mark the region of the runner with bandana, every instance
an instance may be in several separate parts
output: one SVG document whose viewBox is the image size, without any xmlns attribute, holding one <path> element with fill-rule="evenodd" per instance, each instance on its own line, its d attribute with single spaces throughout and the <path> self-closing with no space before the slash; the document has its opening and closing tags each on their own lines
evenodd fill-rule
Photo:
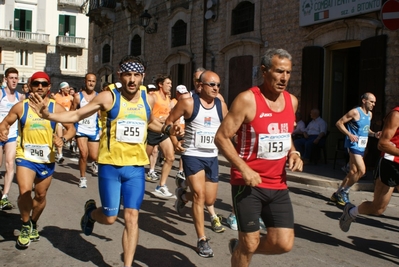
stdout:
<svg viewBox="0 0 399 267">
<path fill-rule="evenodd" d="M 167 125 L 163 126 L 158 120 L 154 120 L 151 111 L 155 101 L 152 96 L 146 94 L 146 88 L 142 84 L 145 69 L 140 57 L 126 56 L 120 61 L 118 75 L 120 83 L 113 84 L 93 98 L 88 104 L 78 110 L 54 114 L 49 112 L 43 104 L 41 97 L 36 94 L 32 97 L 32 105 L 41 117 L 60 122 L 76 122 L 90 116 L 100 110 L 103 129 L 100 138 L 100 143 L 98 161 L 98 176 L 99 190 L 102 207 L 97 208 L 94 200 L 88 200 L 84 208 L 85 212 L 81 220 L 82 231 L 88 236 L 92 233 L 95 222 L 109 225 L 114 223 L 117 219 L 122 196 L 124 211 L 125 225 L 122 238 L 124 265 L 128 267 L 132 265 L 135 252 L 138 241 L 138 222 L 139 210 L 143 201 L 145 186 L 145 167 L 149 162 L 146 151 L 147 128 L 167 135 L 174 134 L 178 126 Z"/>
</svg>

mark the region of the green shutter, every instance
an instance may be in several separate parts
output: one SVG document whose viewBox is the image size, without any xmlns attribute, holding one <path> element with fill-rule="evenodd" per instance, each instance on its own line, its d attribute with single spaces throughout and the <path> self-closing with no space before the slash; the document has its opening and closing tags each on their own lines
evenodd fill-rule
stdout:
<svg viewBox="0 0 399 267">
<path fill-rule="evenodd" d="M 19 9 L 15 9 L 14 12 L 14 30 L 20 30 L 20 11 Z"/>
<path fill-rule="evenodd" d="M 70 16 L 69 19 L 69 31 L 70 29 L 69 34 L 71 36 L 75 36 L 76 34 L 76 17 L 74 16 Z"/>
<path fill-rule="evenodd" d="M 25 31 L 28 32 L 32 32 L 32 11 L 25 10 Z"/>
<path fill-rule="evenodd" d="M 57 35 L 62 36 L 65 34 L 65 26 L 64 28 L 65 20 L 65 16 L 63 15 L 59 15 L 59 34 Z"/>
</svg>

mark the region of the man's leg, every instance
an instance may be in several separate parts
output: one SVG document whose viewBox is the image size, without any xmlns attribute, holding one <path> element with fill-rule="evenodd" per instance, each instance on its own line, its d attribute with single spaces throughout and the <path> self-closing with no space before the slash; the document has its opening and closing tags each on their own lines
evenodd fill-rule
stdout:
<svg viewBox="0 0 399 267">
<path fill-rule="evenodd" d="M 81 188 L 86 188 L 87 186 L 86 172 L 87 166 L 87 161 L 89 152 L 88 143 L 88 138 L 86 137 L 78 137 L 77 139 L 77 143 L 79 150 L 80 157 L 79 158 L 80 181 L 79 186 Z"/>
<path fill-rule="evenodd" d="M 139 211 L 135 209 L 127 208 L 124 211 L 125 227 L 123 232 L 122 241 L 123 248 L 124 254 L 124 266 L 131 266 L 133 262 L 134 256 L 138 242 L 139 229 L 138 224 Z"/>
<path fill-rule="evenodd" d="M 390 201 L 394 188 L 395 187 L 389 187 L 382 182 L 380 178 L 379 178 L 375 180 L 374 196 L 373 201 L 365 201 L 358 206 L 358 212 L 359 214 L 368 215 L 370 214 L 375 215 L 381 215 L 386 209 Z"/>
<path fill-rule="evenodd" d="M 285 253 L 290 251 L 292 248 L 294 240 L 294 230 L 289 228 L 281 228 L 267 227 L 267 234 L 260 238 L 260 235 L 259 231 L 248 233 L 239 232 L 239 240 L 238 244 L 233 253 L 231 260 L 231 267 L 244 267 L 249 266 L 253 255 L 256 254 L 272 255 Z"/>
<path fill-rule="evenodd" d="M 32 211 L 32 215 L 31 217 L 32 221 L 37 222 L 44 209 L 46 205 L 46 196 L 47 192 L 52 180 L 52 176 L 50 176 L 44 179 L 39 179 L 37 178 L 34 180 L 35 184 L 35 195 L 33 199 Z"/>
<path fill-rule="evenodd" d="M 197 238 L 205 237 L 204 222 L 204 207 L 206 195 L 205 175 L 205 171 L 202 170 L 185 178 L 189 180 L 190 191 L 185 194 L 187 200 L 192 201 L 193 220 L 195 229 L 197 234 Z"/>
<path fill-rule="evenodd" d="M 155 182 L 159 180 L 159 178 L 155 171 L 155 167 L 158 153 L 158 145 L 153 145 L 147 144 L 146 149 L 147 155 L 149 159 L 150 163 L 150 168 L 145 178 L 147 182 L 148 181 L 151 182 Z"/>
<path fill-rule="evenodd" d="M 57 147 L 58 158 L 57 159 L 60 164 L 64 161 L 63 156 L 63 146 L 59 147 Z M 56 130 L 57 136 L 61 138 L 63 137 L 63 127 L 61 123 L 57 123 Z"/>
<path fill-rule="evenodd" d="M 163 163 L 161 177 L 159 185 L 161 186 L 165 185 L 173 164 L 175 158 L 174 149 L 173 145 L 169 137 L 159 144 L 165 158 L 165 162 Z"/>
<path fill-rule="evenodd" d="M 210 216 L 212 228 L 214 232 L 220 233 L 225 231 L 224 227 L 221 224 L 220 220 L 217 215 L 214 208 L 214 204 L 216 200 L 218 187 L 218 183 L 217 182 L 213 182 L 207 179 L 205 184 L 206 188 L 205 195 L 205 204 Z"/>
<path fill-rule="evenodd" d="M 5 169 L 4 180 L 3 197 L 1 198 L 7 198 L 7 199 L 2 201 L 2 208 L 5 209 L 12 209 L 12 204 L 8 201 L 8 195 L 11 188 L 12 182 L 14 178 L 14 167 L 16 151 L 16 141 L 12 142 L 8 142 L 4 145 L 3 150 L 4 148 L 5 158 Z M 3 151 L 0 151 L 1 154 Z"/>
<path fill-rule="evenodd" d="M 98 159 L 99 143 L 100 142 L 92 141 L 88 141 L 88 148 L 89 156 L 92 161 L 92 173 L 93 175 L 97 175 L 98 173 L 98 167 L 97 163 Z"/>
</svg>

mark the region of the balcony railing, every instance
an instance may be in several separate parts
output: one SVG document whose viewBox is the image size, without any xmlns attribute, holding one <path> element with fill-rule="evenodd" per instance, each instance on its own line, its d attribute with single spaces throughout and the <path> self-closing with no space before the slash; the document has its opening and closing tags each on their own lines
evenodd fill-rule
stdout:
<svg viewBox="0 0 399 267">
<path fill-rule="evenodd" d="M 23 31 L 10 30 L 0 29 L 0 40 L 5 40 L 9 41 L 22 42 L 32 43 L 43 44 L 47 45 L 50 44 L 49 39 L 49 34 L 35 33 Z"/>
<path fill-rule="evenodd" d="M 87 0 L 58 0 L 58 5 L 65 6 L 77 7 L 81 7 L 86 1 Z"/>
<path fill-rule="evenodd" d="M 81 48 L 85 48 L 85 38 L 76 37 L 68 36 L 57 36 L 56 39 L 56 44 L 59 46 L 70 47 Z"/>
</svg>

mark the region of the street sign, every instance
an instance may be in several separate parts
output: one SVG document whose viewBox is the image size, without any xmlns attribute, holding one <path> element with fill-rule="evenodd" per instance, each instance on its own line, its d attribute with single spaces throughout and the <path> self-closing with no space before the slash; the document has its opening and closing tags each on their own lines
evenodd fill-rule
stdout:
<svg viewBox="0 0 399 267">
<path fill-rule="evenodd" d="M 393 31 L 399 29 L 399 1 L 395 0 L 388 0 L 388 1 L 384 3 L 381 9 L 381 18 L 382 22 L 386 28 Z"/>
</svg>

